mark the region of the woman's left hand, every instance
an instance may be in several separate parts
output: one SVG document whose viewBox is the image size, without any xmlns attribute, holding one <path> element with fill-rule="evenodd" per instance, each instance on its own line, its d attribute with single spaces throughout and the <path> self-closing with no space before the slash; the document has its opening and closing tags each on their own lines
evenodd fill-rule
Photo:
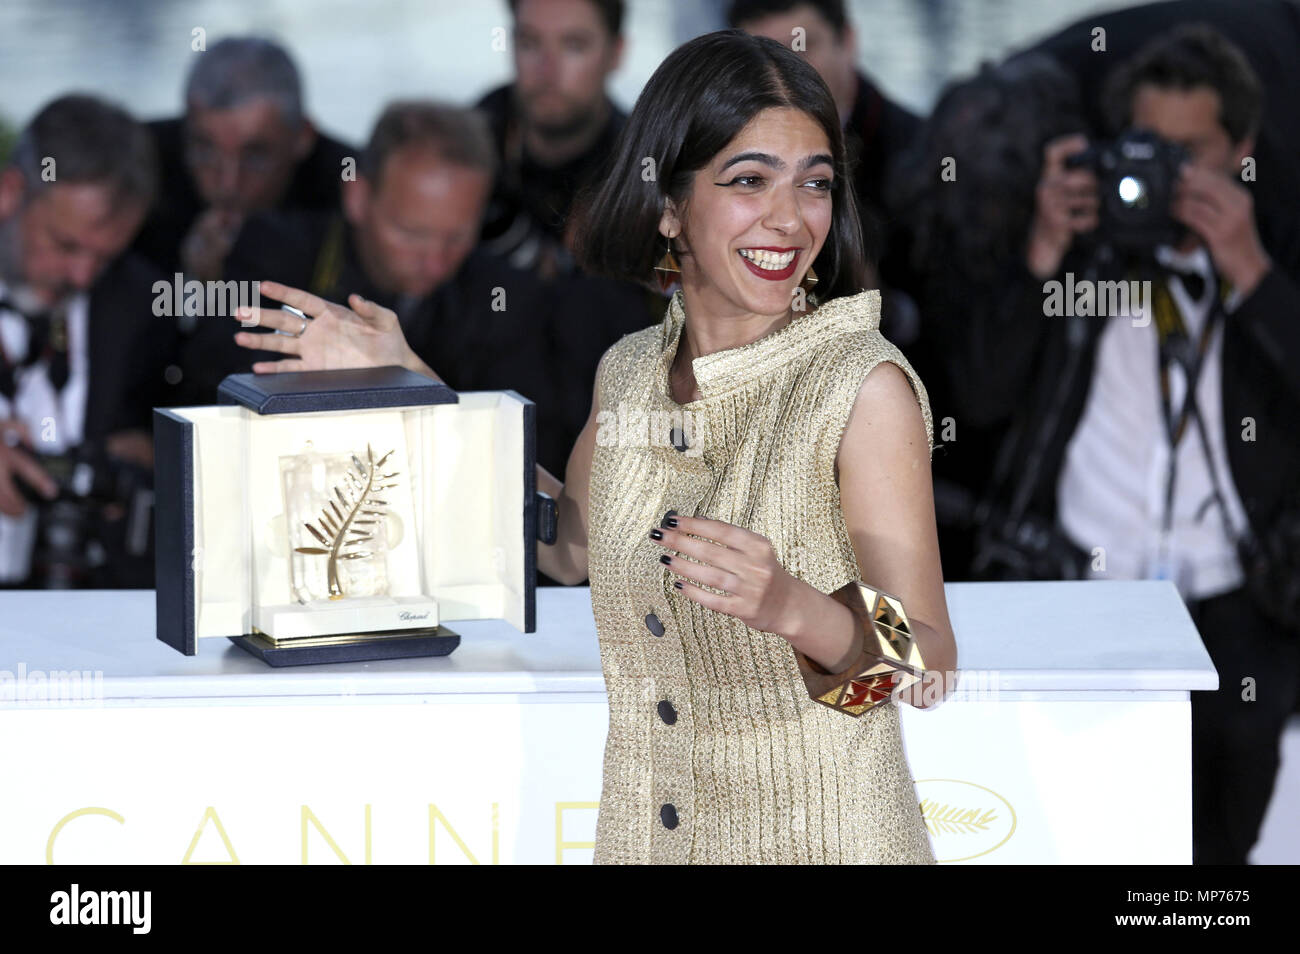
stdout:
<svg viewBox="0 0 1300 954">
<path fill-rule="evenodd" d="M 730 523 L 709 518 L 676 516 L 677 528 L 660 527 L 663 537 L 656 541 L 668 551 L 670 571 L 680 578 L 682 593 L 697 603 L 739 619 L 752 629 L 784 635 L 794 632 L 810 586 L 790 575 L 778 561 L 773 545 L 767 537 Z M 728 595 L 714 594 L 694 584 L 704 584 L 724 592 Z M 674 554 L 682 554 L 700 562 L 675 558 Z"/>
</svg>

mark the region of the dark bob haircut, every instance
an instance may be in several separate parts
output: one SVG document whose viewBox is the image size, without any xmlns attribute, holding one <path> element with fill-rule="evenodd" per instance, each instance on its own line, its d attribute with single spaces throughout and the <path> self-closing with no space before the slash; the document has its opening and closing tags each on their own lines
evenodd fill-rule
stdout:
<svg viewBox="0 0 1300 954">
<path fill-rule="evenodd" d="M 573 228 L 577 261 L 589 273 L 650 285 L 667 244 L 658 229 L 668 197 L 680 208 L 689 196 L 695 174 L 709 164 L 761 110 L 789 107 L 804 112 L 824 129 L 833 159 L 832 218 L 829 233 L 814 264 L 819 280 L 814 290 L 820 300 L 858 293 L 866 286 L 866 262 L 861 228 L 837 108 L 821 76 L 803 58 L 776 41 L 732 29 L 705 34 L 680 46 L 662 62 L 642 91 L 599 180 L 592 181 L 575 201 Z"/>
</svg>

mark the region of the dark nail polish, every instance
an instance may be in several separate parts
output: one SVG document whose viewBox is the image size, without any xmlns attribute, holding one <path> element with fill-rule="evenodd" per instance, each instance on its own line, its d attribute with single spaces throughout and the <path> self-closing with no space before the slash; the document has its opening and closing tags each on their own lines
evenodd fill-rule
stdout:
<svg viewBox="0 0 1300 954">
<path fill-rule="evenodd" d="M 671 558 L 666 554 L 660 555 L 660 562 L 666 565 L 671 564 Z"/>
<path fill-rule="evenodd" d="M 684 588 L 682 581 L 678 580 L 673 583 L 674 587 L 680 589 Z"/>
<path fill-rule="evenodd" d="M 674 517 L 670 517 L 664 521 L 667 527 L 672 528 L 676 528 L 678 524 L 678 520 Z"/>
<path fill-rule="evenodd" d="M 663 539 L 664 535 L 662 531 L 656 528 L 650 531 L 650 537 L 655 540 L 659 540 Z"/>
</svg>

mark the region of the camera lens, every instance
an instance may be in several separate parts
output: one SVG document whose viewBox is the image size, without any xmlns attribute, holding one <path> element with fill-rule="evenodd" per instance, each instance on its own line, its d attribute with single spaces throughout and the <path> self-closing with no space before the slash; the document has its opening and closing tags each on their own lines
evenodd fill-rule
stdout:
<svg viewBox="0 0 1300 954">
<path fill-rule="evenodd" d="M 1128 175 L 1121 178 L 1117 184 L 1117 193 L 1122 203 L 1129 208 L 1147 207 L 1149 197 L 1149 190 L 1145 181 L 1132 175 Z"/>
</svg>

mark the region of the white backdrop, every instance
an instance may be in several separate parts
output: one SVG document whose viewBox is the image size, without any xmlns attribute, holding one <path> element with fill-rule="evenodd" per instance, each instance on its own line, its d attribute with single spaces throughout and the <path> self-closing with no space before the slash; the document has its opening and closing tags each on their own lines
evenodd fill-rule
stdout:
<svg viewBox="0 0 1300 954">
<path fill-rule="evenodd" d="M 198 657 L 184 657 L 155 640 L 152 591 L 10 592 L 0 602 L 0 862 L 39 863 L 302 863 L 585 863 L 591 861 L 607 714 L 589 595 L 585 588 L 544 588 L 538 592 L 538 632 L 525 635 L 498 621 L 455 622 L 463 644 L 449 657 L 273 670 L 222 639 L 204 639 Z M 937 859 L 951 864 L 1190 862 L 1190 692 L 1214 687 L 1217 677 L 1173 586 L 1164 583 L 1074 582 L 1042 584 L 948 584 L 946 597 L 959 643 L 964 686 L 935 710 L 900 709 L 906 751 Z M 33 673 L 96 672 L 80 685 L 88 700 L 47 703 L 31 692 Z"/>
<path fill-rule="evenodd" d="M 590 863 L 607 715 L 602 698 L 580 702 L 483 695 L 448 703 L 342 701 L 326 705 L 198 705 L 2 711 L 0 757 L 23 782 L 0 793 L 0 861 L 11 863 L 343 863 Z M 1190 861 L 1190 758 L 1187 703 L 1152 701 L 950 701 L 931 713 L 902 707 L 905 743 L 937 859 L 959 863 L 1186 863 Z"/>
</svg>

